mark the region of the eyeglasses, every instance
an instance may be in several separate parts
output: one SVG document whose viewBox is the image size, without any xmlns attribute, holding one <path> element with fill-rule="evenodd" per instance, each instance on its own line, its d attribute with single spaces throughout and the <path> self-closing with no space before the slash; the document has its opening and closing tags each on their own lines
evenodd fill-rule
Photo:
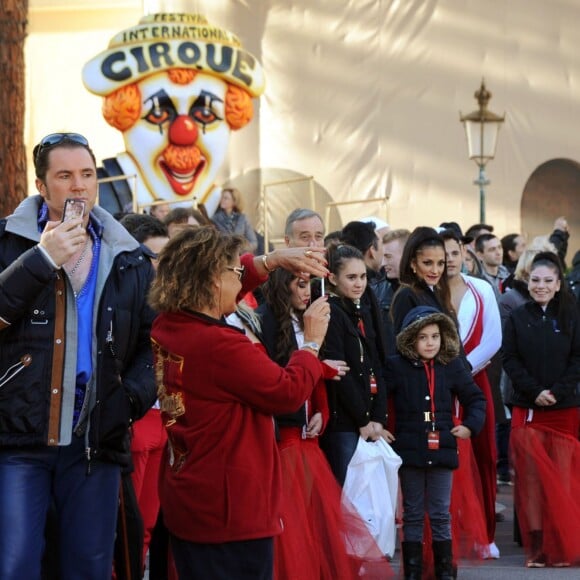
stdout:
<svg viewBox="0 0 580 580">
<path fill-rule="evenodd" d="M 229 267 L 226 267 L 227 270 L 232 271 L 236 273 L 240 282 L 243 280 L 245 272 L 245 266 L 235 267 L 227 266 Z"/>
<path fill-rule="evenodd" d="M 83 135 L 76 133 L 53 133 L 44 137 L 37 146 L 35 159 L 37 159 L 42 150 L 58 145 L 66 141 L 76 143 L 85 147 L 89 147 L 89 142 Z"/>
</svg>

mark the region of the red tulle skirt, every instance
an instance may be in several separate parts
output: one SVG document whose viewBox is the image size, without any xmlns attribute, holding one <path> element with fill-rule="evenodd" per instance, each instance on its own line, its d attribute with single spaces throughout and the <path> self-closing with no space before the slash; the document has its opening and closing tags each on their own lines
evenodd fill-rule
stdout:
<svg viewBox="0 0 580 580">
<path fill-rule="evenodd" d="M 274 575 L 277 580 L 346 580 L 364 578 L 377 580 L 393 576 L 390 566 L 369 533 L 365 524 L 354 510 L 345 510 L 341 505 L 341 490 L 318 444 L 317 439 L 302 439 L 300 428 L 280 428 L 280 451 L 284 486 L 282 505 L 283 533 L 275 538 L 275 556 Z M 360 558 L 349 556 L 348 542 L 355 544 Z"/>
<path fill-rule="evenodd" d="M 529 556 L 537 556 L 537 537 L 541 538 L 541 551 L 548 565 L 580 565 L 580 444 L 578 440 L 579 408 L 556 410 L 535 410 L 531 416 L 528 409 L 516 407 L 512 413 L 512 427 L 510 439 L 510 456 L 515 475 L 514 499 L 519 521 L 524 548 Z M 532 531 L 536 537 L 536 545 L 532 546 Z"/>
<path fill-rule="evenodd" d="M 482 547 L 486 547 L 488 543 L 487 525 L 483 503 L 483 493 L 477 464 L 470 439 L 457 439 L 459 458 L 459 467 L 454 471 L 450 506 L 453 542 L 454 558 L 468 560 L 480 559 Z"/>
</svg>

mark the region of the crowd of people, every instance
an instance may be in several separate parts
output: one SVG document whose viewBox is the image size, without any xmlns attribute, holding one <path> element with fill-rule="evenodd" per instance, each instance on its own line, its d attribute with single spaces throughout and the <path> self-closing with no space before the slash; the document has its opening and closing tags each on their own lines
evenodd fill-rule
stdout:
<svg viewBox="0 0 580 580">
<path fill-rule="evenodd" d="M 358 442 L 386 440 L 400 457 L 401 566 L 405 578 L 418 580 L 428 573 L 441 580 L 455 579 L 461 559 L 500 558 L 495 538 L 497 485 L 513 485 L 519 532 L 529 568 L 580 566 L 580 323 L 577 298 L 568 286 L 565 263 L 569 233 L 565 218 L 556 219 L 553 233 L 529 242 L 518 232 L 498 238 L 489 224 L 475 224 L 464 232 L 456 222 L 398 230 L 368 219 L 353 221 L 327 239 L 321 215 L 303 207 L 288 213 L 283 247 L 255 255 L 258 243 L 237 189 L 223 189 L 219 211 L 210 219 L 202 209 L 154 204 L 147 213 L 113 217 L 96 205 L 98 187 L 95 159 L 86 138 L 73 132 L 47 135 L 33 150 L 38 195 L 25 199 L 0 225 L 0 578 L 141 578 L 148 553 L 150 578 L 346 579 L 392 577 L 393 571 L 364 520 L 341 494 Z M 85 205 L 81 216 L 64 219 L 67 198 Z"/>
</svg>

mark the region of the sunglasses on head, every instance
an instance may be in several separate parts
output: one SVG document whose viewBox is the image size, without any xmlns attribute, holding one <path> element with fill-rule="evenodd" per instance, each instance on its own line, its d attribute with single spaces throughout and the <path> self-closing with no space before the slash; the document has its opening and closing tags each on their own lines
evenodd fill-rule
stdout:
<svg viewBox="0 0 580 580">
<path fill-rule="evenodd" d="M 225 269 L 235 272 L 237 274 L 239 281 L 242 281 L 244 276 L 245 270 L 245 266 L 235 267 L 229 266 Z"/>
<path fill-rule="evenodd" d="M 58 145 L 64 142 L 69 142 L 76 143 L 85 147 L 89 147 L 89 142 L 83 135 L 76 133 L 53 133 L 44 137 L 37 146 L 35 159 L 38 157 L 42 150 Z"/>
</svg>

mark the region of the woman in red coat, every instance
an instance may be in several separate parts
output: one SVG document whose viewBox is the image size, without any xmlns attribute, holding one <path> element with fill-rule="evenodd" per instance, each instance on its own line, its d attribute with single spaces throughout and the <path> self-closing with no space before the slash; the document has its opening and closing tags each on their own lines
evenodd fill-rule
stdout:
<svg viewBox="0 0 580 580">
<path fill-rule="evenodd" d="M 265 257 L 239 256 L 242 238 L 218 233 L 213 227 L 202 227 L 183 231 L 169 242 L 160 256 L 158 271 L 151 293 L 151 302 L 160 315 L 155 321 L 152 333 L 160 404 L 168 436 L 168 443 L 160 473 L 160 498 L 179 577 L 190 579 L 271 579 L 273 566 L 273 537 L 281 532 L 280 511 L 281 478 L 279 456 L 274 433 L 273 415 L 290 412 L 302 405 L 322 376 L 322 366 L 317 357 L 319 346 L 327 331 L 329 308 L 324 297 L 313 303 L 304 315 L 304 345 L 294 353 L 284 369 L 273 362 L 239 330 L 226 324 L 223 317 L 233 312 L 238 298 L 265 278 L 265 274 L 280 266 L 296 271 L 325 275 L 322 254 L 316 250 L 297 248 L 276 251 Z"/>
</svg>

